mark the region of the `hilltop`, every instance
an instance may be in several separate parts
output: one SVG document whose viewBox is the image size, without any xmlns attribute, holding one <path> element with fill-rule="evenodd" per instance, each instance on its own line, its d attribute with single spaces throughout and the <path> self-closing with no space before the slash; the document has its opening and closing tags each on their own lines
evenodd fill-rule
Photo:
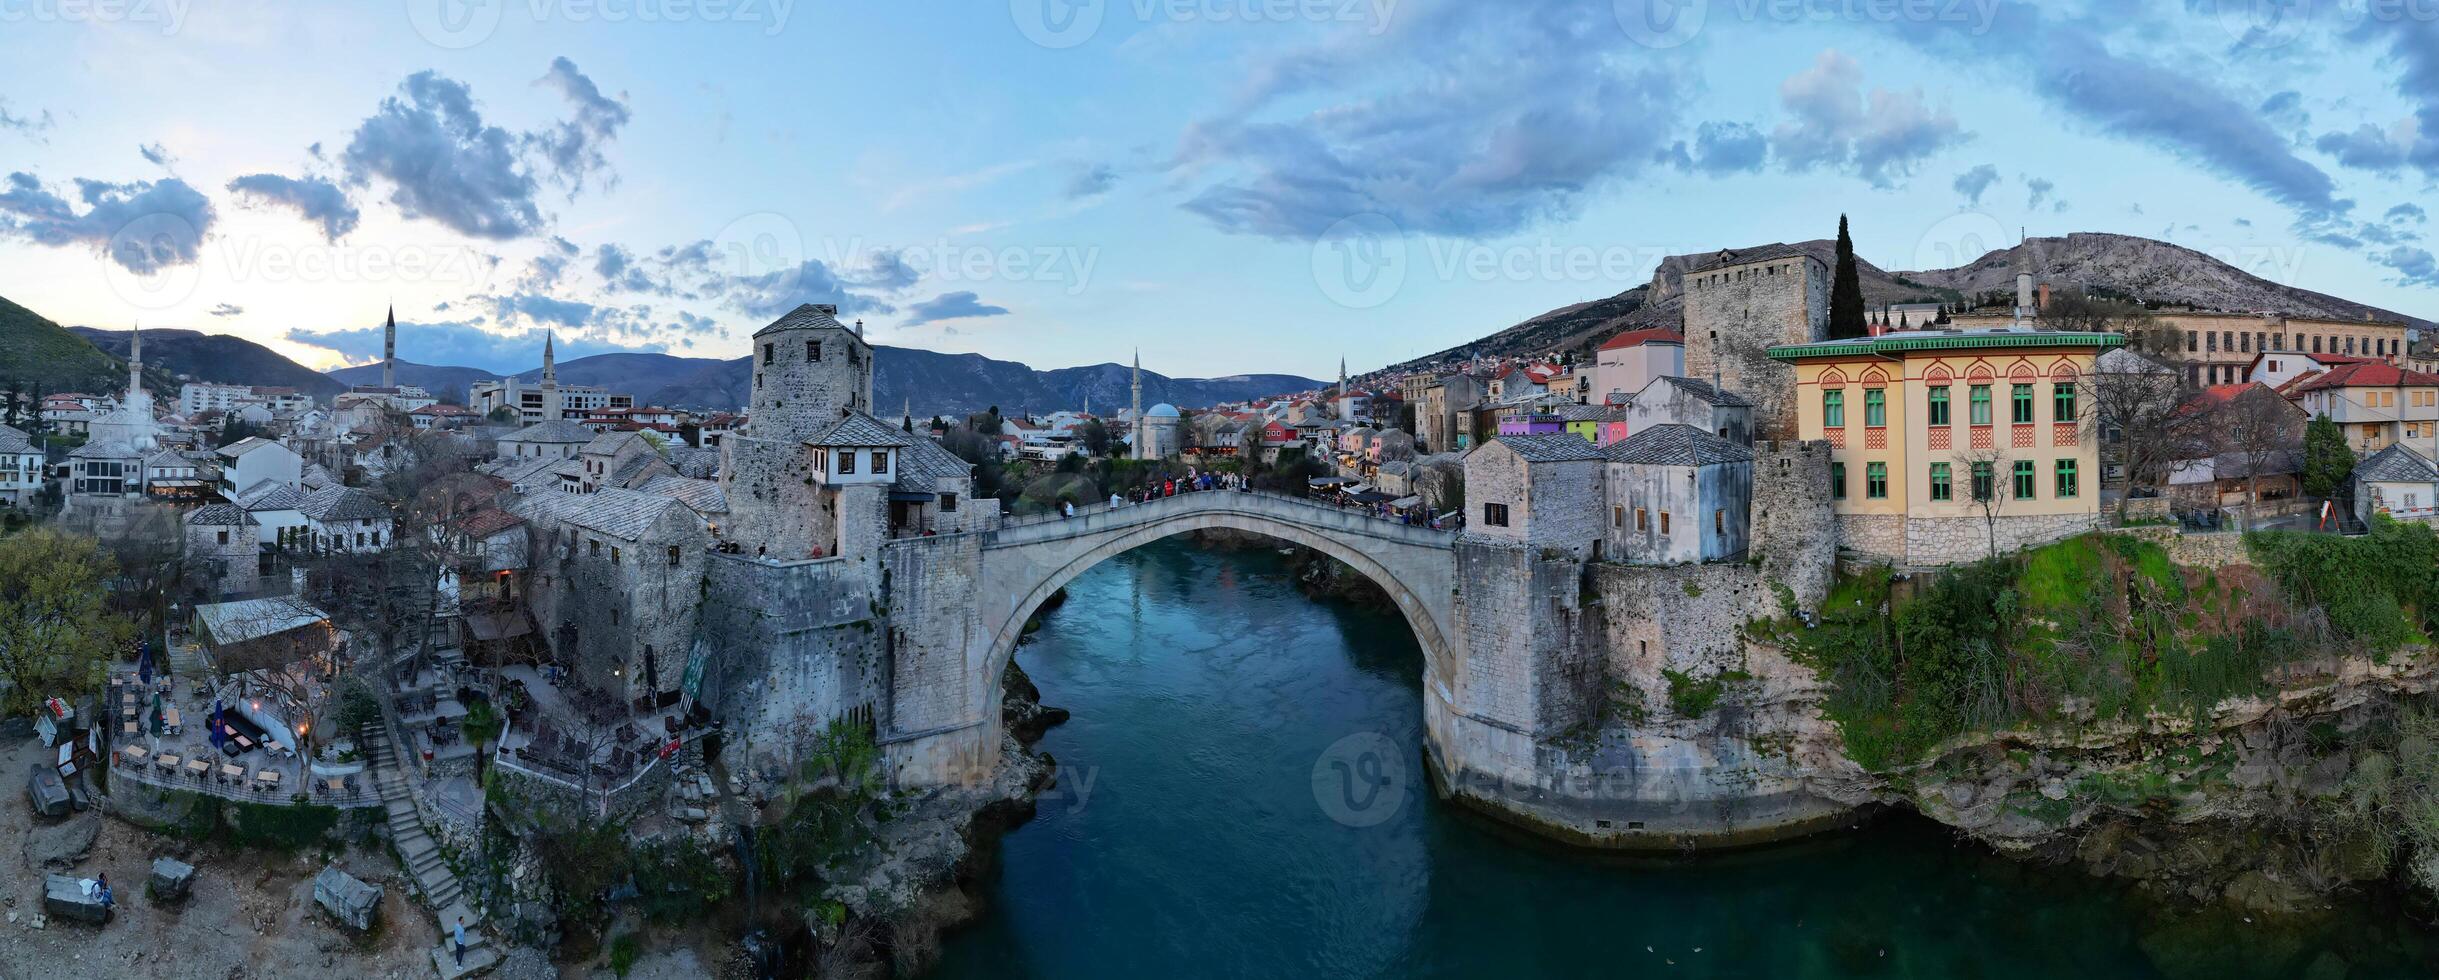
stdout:
<svg viewBox="0 0 2439 980">
<path fill-rule="evenodd" d="M 2076 287 L 2151 304 L 2249 312 L 2269 310 L 2295 316 L 2361 319 L 2367 316 L 2427 329 L 2432 322 L 2394 311 L 2260 278 L 2201 252 L 2167 242 L 2107 233 L 2075 233 L 2060 237 L 2033 238 L 2013 247 L 1990 251 L 1974 261 L 1956 268 L 1889 272 L 1858 255 L 1858 275 L 1867 306 L 1913 302 L 1959 304 L 1976 295 L 1995 290 L 2012 290 L 2019 267 L 2056 286 Z M 1414 370 L 1474 357 L 1517 357 L 1553 351 L 1589 352 L 1602 340 L 1622 330 L 1658 327 L 1682 329 L 1682 275 L 1713 252 L 1668 256 L 1657 265 L 1651 280 L 1613 295 L 1545 312 L 1474 341 L 1389 367 L 1390 371 Z M 1784 245 L 1775 243 L 1734 249 L 1794 248 L 1834 266 L 1835 241 L 1822 239 Z"/>
<path fill-rule="evenodd" d="M 47 392 L 80 391 L 95 393 L 121 390 L 125 385 L 126 364 L 65 327 L 5 299 L 0 299 L 0 385 Z"/>
<path fill-rule="evenodd" d="M 186 329 L 146 328 L 143 332 L 145 357 L 148 369 L 157 367 L 177 377 L 205 382 L 293 388 L 324 399 L 343 390 L 344 386 L 330 377 L 299 364 L 263 346 L 238 337 Z M 130 333 L 124 330 L 104 330 L 79 326 L 67 330 L 122 362 L 128 352 Z"/>
</svg>

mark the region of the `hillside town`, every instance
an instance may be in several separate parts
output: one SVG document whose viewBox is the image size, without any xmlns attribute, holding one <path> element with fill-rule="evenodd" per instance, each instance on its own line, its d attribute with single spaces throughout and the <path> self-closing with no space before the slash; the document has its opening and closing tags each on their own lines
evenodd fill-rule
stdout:
<svg viewBox="0 0 2439 980">
<path fill-rule="evenodd" d="M 2023 273 L 2003 312 L 1956 302 L 1862 311 L 1827 263 L 1798 248 L 1714 252 L 1684 267 L 1682 325 L 1623 328 L 1584 348 L 1339 377 L 1333 386 L 1211 406 L 1144 405 L 1140 361 L 1127 405 L 928 419 L 873 404 L 874 347 L 834 304 L 805 303 L 752 333 L 751 403 L 718 413 L 638 405 L 633 395 L 561 383 L 547 338 L 538 383 L 478 382 L 459 405 L 391 376 L 399 325 L 385 318 L 383 379 L 320 401 L 291 390 L 189 380 L 156 403 L 135 333 L 123 392 L 46 395 L 0 432 L 0 492 L 13 521 L 90 536 L 144 583 L 120 634 L 76 645 L 73 659 L 10 669 L 11 709 L 31 712 L 46 747 L 36 778 L 59 788 L 47 815 L 97 808 L 155 830 L 213 818 L 197 802 L 363 816 L 397 859 L 327 865 L 310 891 L 335 922 L 360 934 L 411 899 L 431 972 L 461 978 L 597 925 L 590 892 L 563 865 L 567 836 L 614 822 L 623 853 L 729 853 L 756 811 L 782 835 L 814 775 L 848 752 L 889 757 L 882 787 L 955 824 L 1007 785 L 963 786 L 924 765 L 1025 772 L 1023 748 L 916 749 L 902 659 L 931 627 L 896 604 L 963 601 L 910 583 L 916 548 L 983 548 L 1053 523 L 1088 529 L 1211 491 L 1279 498 L 1480 550 L 1581 567 L 1751 567 L 1809 610 L 1841 569 L 1929 571 L 1996 558 L 2104 528 L 2162 526 L 2195 536 L 2269 527 L 2342 536 L 2439 512 L 2439 386 L 2427 339 L 2401 323 L 2165 310 L 2066 292 Z M 47 897 L 43 915 L 107 921 L 112 897 Z M 164 858 L 153 886 L 176 894 L 212 871 Z M 1687 641 L 1659 631 L 1662 659 Z"/>
</svg>

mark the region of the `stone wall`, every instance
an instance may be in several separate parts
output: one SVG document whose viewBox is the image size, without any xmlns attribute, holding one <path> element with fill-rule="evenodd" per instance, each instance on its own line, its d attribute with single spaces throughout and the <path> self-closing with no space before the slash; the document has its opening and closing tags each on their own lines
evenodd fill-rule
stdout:
<svg viewBox="0 0 2439 980">
<path fill-rule="evenodd" d="M 231 596 L 251 594 L 260 588 L 258 535 L 255 527 L 214 524 L 210 525 L 184 525 L 185 557 L 214 576 L 212 585 L 216 595 Z"/>
<path fill-rule="evenodd" d="M 1770 579 L 1786 584 L 1806 607 L 1817 605 L 1826 595 L 1838 544 L 1836 535 L 1824 532 L 1834 526 L 1828 487 L 1830 448 L 1825 441 L 1767 441 L 1755 443 L 1748 552 Z"/>
<path fill-rule="evenodd" d="M 870 412 L 868 399 L 872 357 L 870 346 L 831 318 L 826 325 L 766 331 L 753 337 L 749 425 L 755 438 L 797 445 L 836 424 L 842 408 Z M 808 354 L 808 344 L 819 344 L 819 360 Z"/>
<path fill-rule="evenodd" d="M 818 545 L 831 555 L 836 536 L 831 512 L 824 507 L 814 483 L 816 469 L 811 451 L 797 445 L 731 434 L 722 440 L 721 481 L 730 510 L 721 524 L 721 539 L 739 544 L 746 554 L 763 554 L 783 561 L 809 558 Z"/>
<path fill-rule="evenodd" d="M 880 557 L 888 626 L 886 649 L 890 672 L 879 737 L 899 781 L 934 784 L 960 781 L 964 773 L 987 771 L 997 752 L 999 714 L 996 704 L 987 703 L 986 693 L 996 689 L 997 677 L 985 676 L 991 643 L 979 627 L 978 595 L 982 539 L 978 534 L 905 539 L 891 542 Z"/>
<path fill-rule="evenodd" d="M 1683 280 L 1687 375 L 1704 380 L 1715 380 L 1724 388 L 1754 401 L 1753 424 L 1756 438 L 1790 438 L 1795 432 L 1793 368 L 1768 359 L 1765 349 L 1772 345 L 1820 340 L 1826 337 L 1828 272 L 1818 261 L 1801 256 L 1784 257 L 1687 273 Z"/>
<path fill-rule="evenodd" d="M 837 558 L 783 563 L 716 554 L 708 559 L 699 644 L 707 664 L 700 700 L 725 720 L 736 735 L 737 758 L 756 768 L 792 767 L 806 747 L 835 719 L 873 719 L 886 696 L 887 672 L 885 630 L 872 566 Z"/>
</svg>

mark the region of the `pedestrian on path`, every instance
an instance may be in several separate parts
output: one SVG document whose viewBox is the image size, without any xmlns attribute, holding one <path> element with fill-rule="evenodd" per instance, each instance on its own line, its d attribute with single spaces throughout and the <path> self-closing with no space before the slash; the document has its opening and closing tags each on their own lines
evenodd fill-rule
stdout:
<svg viewBox="0 0 2439 980">
<path fill-rule="evenodd" d="M 454 924 L 454 952 L 456 965 L 462 967 L 464 954 L 466 946 L 466 938 L 463 920 L 462 916 L 458 916 Z"/>
</svg>

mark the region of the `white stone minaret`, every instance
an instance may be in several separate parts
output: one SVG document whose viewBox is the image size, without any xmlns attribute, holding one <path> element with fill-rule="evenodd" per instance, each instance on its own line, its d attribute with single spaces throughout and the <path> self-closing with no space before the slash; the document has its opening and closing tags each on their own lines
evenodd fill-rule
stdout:
<svg viewBox="0 0 2439 980">
<path fill-rule="evenodd" d="M 393 304 L 385 320 L 384 343 L 384 353 L 381 385 L 385 388 L 394 388 L 396 384 L 394 364 L 395 360 L 395 340 L 396 330 Z"/>
<path fill-rule="evenodd" d="M 148 421 L 151 417 L 151 408 L 149 396 L 142 384 L 142 364 L 140 323 L 131 328 L 131 344 L 129 362 L 129 383 L 123 406 L 133 414 Z"/>
<path fill-rule="evenodd" d="M 1131 404 L 1133 415 L 1132 453 L 1134 458 L 1141 459 L 1148 458 L 1145 453 L 1146 429 L 1143 418 L 1142 389 L 1139 348 L 1134 352 L 1131 377 Z"/>
<path fill-rule="evenodd" d="M 546 330 L 545 350 L 543 355 L 542 376 L 542 384 L 546 387 L 555 387 L 555 360 L 552 334 Z"/>
</svg>

